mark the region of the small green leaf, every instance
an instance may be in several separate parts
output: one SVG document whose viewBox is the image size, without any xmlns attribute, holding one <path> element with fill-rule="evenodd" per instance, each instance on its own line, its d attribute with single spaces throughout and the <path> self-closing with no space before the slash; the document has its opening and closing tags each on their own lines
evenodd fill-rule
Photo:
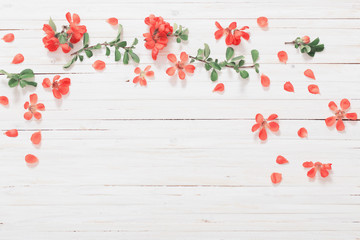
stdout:
<svg viewBox="0 0 360 240">
<path fill-rule="evenodd" d="M 25 80 L 20 80 L 19 83 L 20 87 L 23 88 L 27 85 L 26 84 Z"/>
<path fill-rule="evenodd" d="M 91 48 L 96 49 L 100 49 L 102 45 L 99 43 L 97 44 L 93 47 Z"/>
<path fill-rule="evenodd" d="M 240 60 L 238 64 L 238 66 L 239 68 L 245 64 L 245 61 L 244 60 Z"/>
<path fill-rule="evenodd" d="M 258 50 L 254 49 L 250 51 L 252 52 L 251 53 L 253 62 L 254 63 L 258 60 L 259 54 Z"/>
<path fill-rule="evenodd" d="M 118 29 L 118 33 L 116 39 L 119 40 L 120 39 L 123 28 L 121 24 L 119 24 Z"/>
<path fill-rule="evenodd" d="M 238 56 L 236 58 L 235 56 L 232 60 L 232 61 L 236 61 L 246 58 L 243 56 Z"/>
<path fill-rule="evenodd" d="M 179 36 L 182 40 L 187 41 L 188 39 L 188 35 L 182 34 Z"/>
<path fill-rule="evenodd" d="M 24 81 L 27 85 L 30 85 L 34 87 L 37 87 L 37 83 L 33 81 L 22 80 L 20 81 Z"/>
<path fill-rule="evenodd" d="M 232 47 L 228 47 L 226 50 L 226 60 L 229 61 L 232 57 L 234 53 L 234 49 Z"/>
<path fill-rule="evenodd" d="M 80 55 L 79 56 L 79 60 L 82 62 L 84 60 L 84 56 Z"/>
<path fill-rule="evenodd" d="M 125 51 L 123 59 L 123 63 L 126 64 L 130 63 L 129 62 L 129 53 L 126 51 Z"/>
<path fill-rule="evenodd" d="M 175 22 L 173 25 L 173 30 L 175 31 L 178 27 L 178 26 Z"/>
<path fill-rule="evenodd" d="M 13 78 L 12 78 L 8 81 L 8 85 L 13 88 L 14 87 L 16 87 L 19 83 L 19 81 L 17 79 Z"/>
<path fill-rule="evenodd" d="M 320 44 L 320 45 L 315 46 L 315 50 L 316 52 L 320 52 L 324 50 L 324 44 Z"/>
<path fill-rule="evenodd" d="M 138 44 L 138 40 L 139 39 L 135 38 L 132 44 L 132 46 L 134 46 Z"/>
<path fill-rule="evenodd" d="M 109 56 L 110 54 L 110 48 L 108 47 L 106 47 L 106 56 Z"/>
<path fill-rule="evenodd" d="M 212 81 L 216 81 L 218 78 L 218 74 L 214 68 L 211 73 L 211 79 Z"/>
<path fill-rule="evenodd" d="M 260 65 L 257 63 L 254 65 L 256 73 L 259 73 L 259 69 Z"/>
<path fill-rule="evenodd" d="M 304 48 L 306 53 L 307 53 L 311 51 L 311 47 L 307 45 L 306 44 L 305 48 Z"/>
<path fill-rule="evenodd" d="M 24 79 L 29 78 L 30 78 L 34 77 L 34 73 L 33 70 L 29 69 L 26 69 L 20 72 L 20 78 Z"/>
<path fill-rule="evenodd" d="M 321 39 L 317 38 L 316 39 L 309 43 L 308 45 L 311 46 L 316 46 L 319 42 L 320 40 Z"/>
<path fill-rule="evenodd" d="M 218 63 L 214 62 L 213 62 L 208 63 L 215 69 L 217 70 L 221 70 L 221 68 Z"/>
<path fill-rule="evenodd" d="M 205 43 L 204 46 L 205 46 L 204 49 L 204 54 L 206 60 L 209 56 L 210 54 L 210 49 L 208 45 L 208 44 Z"/>
<path fill-rule="evenodd" d="M 64 69 L 68 68 L 77 60 L 77 56 L 76 56 L 72 58 L 68 63 L 63 66 L 63 68 L 66 68 Z"/>
<path fill-rule="evenodd" d="M 60 44 L 64 44 L 67 43 L 67 39 L 65 35 L 64 34 L 60 34 L 58 38 L 60 43 Z"/>
<path fill-rule="evenodd" d="M 249 73 L 245 70 L 240 70 L 240 76 L 244 79 L 248 78 L 249 77 Z"/>
<path fill-rule="evenodd" d="M 86 31 L 86 33 L 84 33 L 83 38 L 83 43 L 84 47 L 86 45 L 88 45 L 89 41 L 89 35 Z"/>
<path fill-rule="evenodd" d="M 138 54 L 137 56 L 131 49 L 129 52 L 129 53 L 132 59 L 137 63 L 141 62 L 140 61 L 139 56 L 138 58 Z"/>
<path fill-rule="evenodd" d="M 212 68 L 210 64 L 206 63 L 205 65 L 205 69 L 208 71 Z"/>
<path fill-rule="evenodd" d="M 117 49 L 119 48 L 115 48 L 115 61 L 120 61 L 121 57 L 121 54 L 119 50 Z"/>
<path fill-rule="evenodd" d="M 309 56 L 314 57 L 315 53 L 315 52 L 316 51 L 312 50 L 308 53 L 307 53 Z"/>
<path fill-rule="evenodd" d="M 55 33 L 56 31 L 56 26 L 53 20 L 52 19 L 51 17 L 49 20 L 49 24 L 53 30 Z"/>
<path fill-rule="evenodd" d="M 197 54 L 197 58 L 201 58 L 202 59 L 204 52 L 204 50 L 202 49 L 198 49 Z"/>
<path fill-rule="evenodd" d="M 181 39 L 178 37 L 177 36 L 176 41 L 177 43 L 181 43 Z"/>
<path fill-rule="evenodd" d="M 93 52 L 90 50 L 85 50 L 85 53 L 88 58 L 91 58 L 93 56 Z"/>
<path fill-rule="evenodd" d="M 121 41 L 123 42 L 119 42 L 117 45 L 117 47 L 122 48 L 124 48 L 127 44 L 127 42 L 125 41 Z"/>
</svg>

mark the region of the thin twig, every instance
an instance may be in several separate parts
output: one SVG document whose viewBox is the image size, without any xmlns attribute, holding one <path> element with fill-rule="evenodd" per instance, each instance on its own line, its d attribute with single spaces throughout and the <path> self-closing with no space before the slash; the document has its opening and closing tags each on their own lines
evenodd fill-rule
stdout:
<svg viewBox="0 0 360 240">
<path fill-rule="evenodd" d="M 206 61 L 207 60 L 197 59 L 196 57 L 190 56 L 188 57 L 197 61 L 199 61 L 205 63 L 210 63 Z M 242 66 L 239 68 L 254 68 L 255 66 L 256 65 L 253 65 L 249 66 Z M 234 66 L 226 65 L 225 66 L 225 67 L 232 68 L 234 68 Z"/>
</svg>

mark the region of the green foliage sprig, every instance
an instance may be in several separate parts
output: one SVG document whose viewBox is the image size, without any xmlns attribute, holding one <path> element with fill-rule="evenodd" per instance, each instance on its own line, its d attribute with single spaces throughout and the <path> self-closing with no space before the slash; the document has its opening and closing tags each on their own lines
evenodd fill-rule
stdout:
<svg viewBox="0 0 360 240">
<path fill-rule="evenodd" d="M 6 75 L 9 80 L 8 83 L 9 87 L 13 88 L 19 85 L 23 88 L 28 85 L 35 87 L 37 86 L 37 83 L 29 80 L 35 76 L 33 70 L 29 69 L 25 69 L 19 73 L 9 73 L 3 70 L 0 70 L 0 73 Z"/>
<path fill-rule="evenodd" d="M 255 49 L 251 51 L 253 61 L 253 65 L 249 65 L 245 66 L 245 57 L 241 55 L 239 56 L 234 56 L 234 50 L 232 47 L 228 47 L 226 51 L 226 59 L 221 61 L 214 59 L 210 57 L 210 50 L 209 45 L 205 43 L 203 49 L 198 49 L 196 56 L 188 56 L 191 58 L 191 62 L 198 61 L 205 63 L 204 66 L 207 71 L 211 71 L 210 77 L 212 81 L 218 80 L 218 71 L 220 71 L 224 68 L 228 68 L 232 69 L 238 73 L 244 79 L 249 77 L 248 71 L 243 69 L 250 68 L 254 68 L 257 73 L 259 73 L 259 69 L 260 65 L 257 62 L 259 56 L 259 52 Z"/>
<path fill-rule="evenodd" d="M 78 60 L 83 61 L 84 57 L 83 52 L 90 59 L 93 55 L 93 50 L 102 49 L 100 48 L 105 47 L 106 51 L 105 55 L 110 57 L 111 52 L 110 48 L 114 46 L 114 57 L 115 61 L 120 61 L 123 55 L 123 63 L 128 65 L 130 57 L 134 62 L 139 63 L 140 59 L 136 53 L 135 54 L 133 50 L 138 43 L 138 39 L 136 37 L 133 42 L 130 46 L 127 46 L 127 41 L 122 41 L 121 38 L 122 29 L 123 29 L 121 24 L 119 24 L 118 33 L 116 37 L 113 41 L 94 44 L 96 45 L 89 46 L 89 34 L 85 32 L 83 39 L 83 48 L 75 52 L 71 53 L 72 58 L 63 68 L 68 68 L 74 63 Z M 123 54 L 121 53 L 119 49 L 123 49 L 124 50 Z"/>
<path fill-rule="evenodd" d="M 175 22 L 173 25 L 173 33 L 172 35 L 176 37 L 176 41 L 177 43 L 181 43 L 181 41 L 186 41 L 188 40 L 188 36 L 189 32 L 188 28 L 185 28 L 181 25 L 178 26 Z"/>
<path fill-rule="evenodd" d="M 302 54 L 303 53 L 307 53 L 309 56 L 314 57 L 316 52 L 322 52 L 324 49 L 324 44 L 319 44 L 320 40 L 321 39 L 317 38 L 311 42 L 305 43 L 307 42 L 304 42 L 303 38 L 297 37 L 294 41 L 290 42 L 285 42 L 285 44 L 294 44 L 295 48 L 299 48 Z"/>
</svg>

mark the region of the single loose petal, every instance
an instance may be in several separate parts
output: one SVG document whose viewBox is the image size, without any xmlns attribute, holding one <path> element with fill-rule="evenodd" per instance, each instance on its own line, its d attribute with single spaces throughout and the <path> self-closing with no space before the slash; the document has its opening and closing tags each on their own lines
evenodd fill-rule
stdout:
<svg viewBox="0 0 360 240">
<path fill-rule="evenodd" d="M 336 128 L 338 131 L 342 131 L 346 128 L 345 127 L 344 123 L 342 119 L 339 119 L 336 124 Z"/>
<path fill-rule="evenodd" d="M 317 85 L 313 84 L 312 84 L 308 86 L 308 91 L 313 94 L 319 94 L 320 93 L 319 88 Z"/>
<path fill-rule="evenodd" d="M 310 69 L 308 69 L 304 71 L 304 75 L 307 77 L 315 80 L 315 77 L 313 71 Z"/>
<path fill-rule="evenodd" d="M 341 109 L 345 111 L 346 110 L 350 107 L 350 103 L 348 99 L 342 99 L 340 103 L 340 105 Z"/>
<path fill-rule="evenodd" d="M 95 70 L 103 70 L 106 66 L 105 62 L 104 62 L 100 60 L 96 60 L 92 65 Z"/>
<path fill-rule="evenodd" d="M 281 182 L 282 180 L 282 175 L 281 173 L 277 173 L 275 172 L 271 174 L 271 179 L 272 183 L 277 184 Z"/>
<path fill-rule="evenodd" d="M 261 76 L 261 83 L 263 87 L 269 87 L 270 83 L 270 81 L 269 77 L 263 74 Z"/>
<path fill-rule="evenodd" d="M 266 28 L 268 25 L 268 20 L 267 18 L 262 16 L 262 17 L 257 18 L 257 22 L 258 26 L 262 28 Z"/>
<path fill-rule="evenodd" d="M 25 159 L 26 163 L 31 164 L 36 164 L 38 162 L 38 158 L 35 156 L 31 154 L 27 154 L 25 157 Z"/>
<path fill-rule="evenodd" d="M 9 101 L 7 97 L 5 96 L 0 96 L 0 104 L 5 106 L 6 105 L 10 104 L 9 103 Z"/>
<path fill-rule="evenodd" d="M 285 63 L 287 62 L 288 58 L 288 56 L 286 52 L 285 51 L 282 51 L 278 52 L 278 57 L 280 62 Z"/>
<path fill-rule="evenodd" d="M 33 133 L 31 137 L 31 142 L 36 145 L 40 143 L 42 138 L 41 132 L 39 131 L 34 133 Z"/>
<path fill-rule="evenodd" d="M 294 92 L 294 88 L 291 82 L 289 82 L 289 81 L 285 83 L 284 86 L 284 90 L 290 92 Z"/>
<path fill-rule="evenodd" d="M 13 33 L 9 33 L 3 36 L 5 37 L 1 38 L 5 41 L 3 42 L 12 42 L 14 39 L 15 38 Z"/>
<path fill-rule="evenodd" d="M 277 155 L 276 162 L 276 163 L 280 164 L 284 164 L 289 163 L 287 159 L 281 155 L 279 155 L 278 157 Z"/>
<path fill-rule="evenodd" d="M 298 131 L 298 136 L 301 138 L 306 138 L 308 135 L 307 129 L 305 128 L 300 128 Z"/>
<path fill-rule="evenodd" d="M 222 83 L 218 83 L 220 84 L 217 84 L 213 90 L 213 92 L 223 92 L 224 90 L 224 84 Z"/>
<path fill-rule="evenodd" d="M 332 116 L 327 118 L 326 117 L 325 122 L 328 127 L 333 126 L 336 121 L 336 117 L 334 116 Z"/>
<path fill-rule="evenodd" d="M 107 18 L 107 22 L 111 25 L 116 26 L 114 25 L 118 25 L 118 19 L 113 17 L 108 19 Z"/>
<path fill-rule="evenodd" d="M 24 60 L 24 56 L 23 55 L 19 53 L 20 54 L 15 55 L 15 56 L 12 61 L 12 64 L 18 64 L 23 62 Z"/>
<path fill-rule="evenodd" d="M 11 137 L 17 137 L 18 136 L 18 132 L 17 129 L 12 129 L 5 132 L 5 134 L 6 136 Z"/>
</svg>

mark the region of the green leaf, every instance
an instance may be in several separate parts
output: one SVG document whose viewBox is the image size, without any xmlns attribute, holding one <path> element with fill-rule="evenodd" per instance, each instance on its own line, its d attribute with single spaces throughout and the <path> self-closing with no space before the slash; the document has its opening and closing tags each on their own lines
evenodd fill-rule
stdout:
<svg viewBox="0 0 360 240">
<path fill-rule="evenodd" d="M 306 53 L 310 52 L 312 50 L 310 46 L 306 45 L 305 48 L 304 48 Z"/>
<path fill-rule="evenodd" d="M 17 79 L 13 78 L 12 78 L 8 81 L 8 85 L 13 88 L 14 87 L 16 87 L 19 83 L 19 81 Z"/>
<path fill-rule="evenodd" d="M 102 45 L 99 43 L 97 44 L 93 47 L 91 48 L 96 49 L 100 49 Z"/>
<path fill-rule="evenodd" d="M 173 30 L 175 31 L 178 27 L 178 26 L 175 22 L 173 25 Z"/>
<path fill-rule="evenodd" d="M 106 46 L 106 56 L 109 56 L 111 52 L 110 53 L 110 48 Z"/>
<path fill-rule="evenodd" d="M 240 67 L 244 65 L 245 63 L 245 61 L 244 60 L 240 60 L 238 64 L 238 67 Z"/>
<path fill-rule="evenodd" d="M 218 63 L 214 62 L 213 62 L 208 63 L 215 69 L 217 70 L 221 70 L 221 68 Z"/>
<path fill-rule="evenodd" d="M 182 40 L 187 41 L 188 39 L 188 35 L 182 34 L 179 36 Z"/>
<path fill-rule="evenodd" d="M 24 79 L 29 78 L 30 78 L 34 77 L 34 73 L 33 70 L 29 69 L 26 69 L 20 72 L 20 78 Z"/>
<path fill-rule="evenodd" d="M 55 33 L 56 31 L 56 26 L 51 17 L 49 20 L 49 24 L 53 30 Z"/>
<path fill-rule="evenodd" d="M 118 33 L 116 39 L 119 40 L 120 39 L 123 28 L 121 24 L 119 24 L 118 29 Z"/>
<path fill-rule="evenodd" d="M 244 79 L 248 78 L 249 77 L 249 73 L 245 70 L 240 70 L 240 76 Z"/>
<path fill-rule="evenodd" d="M 20 87 L 23 88 L 26 86 L 26 82 L 24 80 L 20 80 L 19 83 Z"/>
<path fill-rule="evenodd" d="M 254 65 L 256 73 L 259 73 L 259 69 L 260 65 L 257 63 Z"/>
<path fill-rule="evenodd" d="M 63 66 L 63 68 L 66 68 L 64 69 L 68 68 L 77 60 L 77 56 L 76 56 L 72 58 L 68 63 Z"/>
<path fill-rule="evenodd" d="M 204 53 L 203 49 L 198 49 L 197 54 L 197 58 L 203 59 L 202 58 Z"/>
<path fill-rule="evenodd" d="M 320 40 L 321 39 L 317 38 L 316 39 L 309 43 L 308 45 L 311 46 L 316 46 L 319 42 Z"/>
<path fill-rule="evenodd" d="M 9 76 L 10 74 L 3 70 L 0 70 L 0 73 L 5 74 L 3 75 Z"/>
<path fill-rule="evenodd" d="M 119 48 L 115 48 L 115 61 L 120 61 L 121 57 L 121 54 L 119 50 L 117 49 Z"/>
<path fill-rule="evenodd" d="M 211 73 L 211 79 L 212 81 L 216 81 L 218 78 L 218 74 L 214 68 Z"/>
<path fill-rule="evenodd" d="M 210 64 L 206 63 L 205 65 L 205 69 L 208 71 L 212 68 Z"/>
<path fill-rule="evenodd" d="M 58 38 L 60 43 L 60 44 L 64 44 L 67 43 L 67 39 L 65 35 L 64 34 L 60 34 Z"/>
<path fill-rule="evenodd" d="M 210 49 L 208 45 L 208 44 L 205 43 L 204 46 L 205 46 L 204 49 L 204 54 L 206 60 L 209 56 L 210 54 Z"/>
<path fill-rule="evenodd" d="M 126 64 L 130 63 L 129 62 L 129 53 L 126 51 L 125 51 L 123 59 L 123 63 Z"/>
<path fill-rule="evenodd" d="M 232 47 L 228 47 L 226 50 L 226 60 L 229 61 L 232 57 L 234 53 L 234 49 Z"/>
<path fill-rule="evenodd" d="M 139 39 L 135 38 L 132 44 L 132 46 L 134 46 L 138 44 L 138 40 Z"/>
<path fill-rule="evenodd" d="M 79 54 L 79 58 L 81 62 L 84 60 L 84 56 L 80 55 Z"/>
<path fill-rule="evenodd" d="M 89 41 L 89 35 L 86 31 L 86 33 L 84 33 L 83 38 L 83 44 L 84 46 L 88 45 Z"/>
<path fill-rule="evenodd" d="M 138 58 L 138 54 L 137 56 L 131 49 L 129 52 L 129 53 L 132 59 L 137 63 L 141 62 L 140 61 L 139 56 Z"/>
<path fill-rule="evenodd" d="M 258 60 L 259 54 L 258 50 L 254 49 L 250 51 L 252 52 L 251 53 L 253 62 L 254 63 Z"/>
<path fill-rule="evenodd" d="M 315 53 L 315 51 L 313 50 L 308 53 L 307 54 L 312 57 L 314 57 Z"/>
<path fill-rule="evenodd" d="M 93 52 L 90 50 L 85 50 L 85 53 L 88 58 L 91 58 L 93 56 Z"/>
<path fill-rule="evenodd" d="M 181 39 L 178 37 L 177 36 L 176 41 L 177 43 L 181 43 Z"/>
<path fill-rule="evenodd" d="M 125 41 L 121 41 L 123 42 L 119 42 L 117 45 L 117 47 L 122 48 L 124 48 L 127 44 L 127 42 Z"/>
<path fill-rule="evenodd" d="M 26 85 L 30 85 L 36 87 L 37 87 L 37 83 L 33 81 L 21 80 L 22 81 L 26 83 Z M 21 81 L 20 84 L 21 86 Z"/>
<path fill-rule="evenodd" d="M 320 45 L 315 46 L 315 50 L 316 52 L 320 52 L 324 50 L 324 44 L 320 44 Z"/>
<path fill-rule="evenodd" d="M 243 56 L 238 56 L 236 58 L 235 56 L 232 60 L 232 61 L 236 61 L 246 58 Z"/>
</svg>

